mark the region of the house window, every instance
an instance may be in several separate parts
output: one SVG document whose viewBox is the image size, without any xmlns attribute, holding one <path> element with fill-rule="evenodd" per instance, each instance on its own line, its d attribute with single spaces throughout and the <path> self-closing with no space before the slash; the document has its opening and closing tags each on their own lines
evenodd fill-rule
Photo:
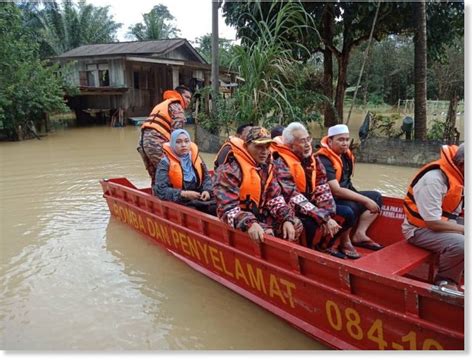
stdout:
<svg viewBox="0 0 474 360">
<path fill-rule="evenodd" d="M 96 86 L 95 82 L 94 71 L 88 71 L 86 72 L 87 76 L 87 86 Z"/>
<path fill-rule="evenodd" d="M 99 86 L 110 86 L 109 77 L 109 71 L 107 70 L 99 70 Z"/>
<path fill-rule="evenodd" d="M 140 88 L 139 85 L 139 72 L 133 72 L 133 79 L 134 89 L 138 89 Z"/>
<path fill-rule="evenodd" d="M 86 64 L 86 71 L 80 71 L 79 76 L 80 86 L 89 86 L 93 87 L 98 86 L 110 86 L 110 82 L 108 64 Z"/>
</svg>

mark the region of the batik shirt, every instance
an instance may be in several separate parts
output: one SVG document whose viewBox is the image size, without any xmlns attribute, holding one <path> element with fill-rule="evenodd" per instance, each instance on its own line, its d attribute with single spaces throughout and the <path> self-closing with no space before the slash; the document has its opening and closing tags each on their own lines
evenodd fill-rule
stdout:
<svg viewBox="0 0 474 360">
<path fill-rule="evenodd" d="M 149 172 L 153 180 L 155 176 L 156 168 L 163 156 L 163 143 L 168 142 L 168 139 L 158 132 L 152 129 L 144 129 L 142 134 L 140 134 L 138 150 L 147 160 L 148 164 L 147 168 L 150 167 Z M 168 105 L 169 113 L 172 120 L 171 125 L 171 132 L 174 130 L 183 128 L 186 120 L 184 114 L 184 110 L 179 102 L 175 102 Z M 142 154 L 144 150 L 146 154 Z"/>
<path fill-rule="evenodd" d="M 242 210 L 240 206 L 240 186 L 242 179 L 242 171 L 236 160 L 230 155 L 228 162 L 219 166 L 214 175 L 214 193 L 217 203 L 217 214 L 220 220 L 239 230 L 246 232 L 254 222 L 258 222 L 264 230 L 270 229 L 275 230 L 288 220 L 294 223 L 294 213 L 290 207 L 286 204 L 281 192 L 280 187 L 274 176 L 266 190 L 262 195 L 262 208 L 257 216 L 252 212 Z M 259 173 L 262 178 L 264 184 L 268 176 L 268 163 L 261 166 Z"/>
<path fill-rule="evenodd" d="M 284 160 L 279 156 L 274 162 L 275 168 L 274 173 L 281 187 L 281 192 L 287 202 L 297 214 L 312 217 L 319 224 L 327 222 L 336 211 L 336 205 L 328 183 L 324 166 L 318 158 L 316 158 L 316 170 L 312 169 L 310 165 L 310 158 L 305 159 L 301 162 L 305 172 L 307 183 L 311 177 L 311 171 L 316 171 L 316 187 L 311 194 L 304 194 L 300 193 L 297 187 L 289 168 Z"/>
</svg>

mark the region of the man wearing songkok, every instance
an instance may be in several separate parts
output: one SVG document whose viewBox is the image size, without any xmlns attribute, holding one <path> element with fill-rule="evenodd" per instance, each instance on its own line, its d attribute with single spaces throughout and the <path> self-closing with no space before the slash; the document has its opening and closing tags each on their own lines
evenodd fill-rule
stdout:
<svg viewBox="0 0 474 360">
<path fill-rule="evenodd" d="M 270 145 L 273 141 L 268 131 L 262 127 L 256 126 L 249 129 L 245 140 L 234 138 L 230 141 L 231 149 L 225 163 L 218 167 L 214 179 L 214 193 L 217 204 L 217 214 L 220 219 L 234 228 L 248 233 L 251 239 L 257 242 L 262 242 L 265 234 L 270 234 L 296 243 L 303 229 L 301 222 L 284 200 L 279 184 L 274 176 L 271 156 Z"/>
</svg>

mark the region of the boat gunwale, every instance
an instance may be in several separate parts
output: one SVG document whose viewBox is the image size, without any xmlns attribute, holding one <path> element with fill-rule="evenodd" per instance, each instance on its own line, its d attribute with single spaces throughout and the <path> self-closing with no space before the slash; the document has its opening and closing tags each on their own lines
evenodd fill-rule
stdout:
<svg viewBox="0 0 474 360">
<path fill-rule="evenodd" d="M 134 195 L 145 200 L 145 206 L 149 200 L 158 205 L 161 214 L 154 213 L 145 208 L 139 206 L 137 199 L 126 199 L 108 194 L 104 186 L 104 197 L 118 201 L 130 207 L 139 212 L 146 214 L 162 221 L 167 225 L 189 233 L 215 245 L 229 249 L 237 255 L 257 262 L 265 266 L 291 277 L 295 277 L 313 287 L 318 288 L 343 298 L 350 296 L 349 300 L 371 308 L 380 313 L 397 318 L 402 321 L 434 331 L 447 336 L 460 339 L 464 339 L 464 333 L 453 329 L 443 327 L 422 318 L 418 315 L 410 312 L 393 310 L 384 305 L 343 290 L 338 284 L 332 287 L 307 276 L 300 272 L 281 267 L 260 256 L 246 252 L 223 240 L 218 240 L 206 234 L 187 228 L 180 223 L 175 223 L 160 215 L 164 214 L 163 208 L 177 210 L 186 216 L 192 216 L 198 219 L 219 226 L 226 232 L 241 232 L 221 222 L 217 217 L 171 202 L 162 201 L 151 194 L 149 188 L 139 189 L 129 182 L 130 186 L 104 180 L 108 186 L 118 187 L 125 192 L 130 192 Z M 405 302 L 409 292 L 416 297 L 427 297 L 464 307 L 464 299 L 447 297 L 432 291 L 432 285 L 396 274 L 380 274 L 364 268 L 360 268 L 354 263 L 335 258 L 331 258 L 327 255 L 269 235 L 265 235 L 265 241 L 261 246 L 269 246 L 285 251 L 290 255 L 300 256 L 309 261 L 314 261 L 319 264 L 328 266 L 332 269 L 378 283 L 382 285 L 405 291 Z M 187 259 L 186 263 L 194 264 L 193 268 L 200 267 L 220 277 L 222 277 L 190 258 L 176 252 L 147 234 L 139 231 L 143 235 L 175 255 Z M 240 289 L 246 290 L 235 283 L 229 282 Z M 263 300 L 267 304 L 274 305 Z"/>
</svg>

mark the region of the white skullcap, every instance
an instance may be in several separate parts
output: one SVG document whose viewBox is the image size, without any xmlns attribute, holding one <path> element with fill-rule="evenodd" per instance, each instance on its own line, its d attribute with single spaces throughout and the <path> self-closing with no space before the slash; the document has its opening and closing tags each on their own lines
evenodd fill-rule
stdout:
<svg viewBox="0 0 474 360">
<path fill-rule="evenodd" d="M 328 129 L 328 136 L 330 137 L 342 134 L 349 134 L 349 130 L 347 126 L 347 125 L 342 124 L 338 124 L 338 125 L 333 126 Z"/>
</svg>

